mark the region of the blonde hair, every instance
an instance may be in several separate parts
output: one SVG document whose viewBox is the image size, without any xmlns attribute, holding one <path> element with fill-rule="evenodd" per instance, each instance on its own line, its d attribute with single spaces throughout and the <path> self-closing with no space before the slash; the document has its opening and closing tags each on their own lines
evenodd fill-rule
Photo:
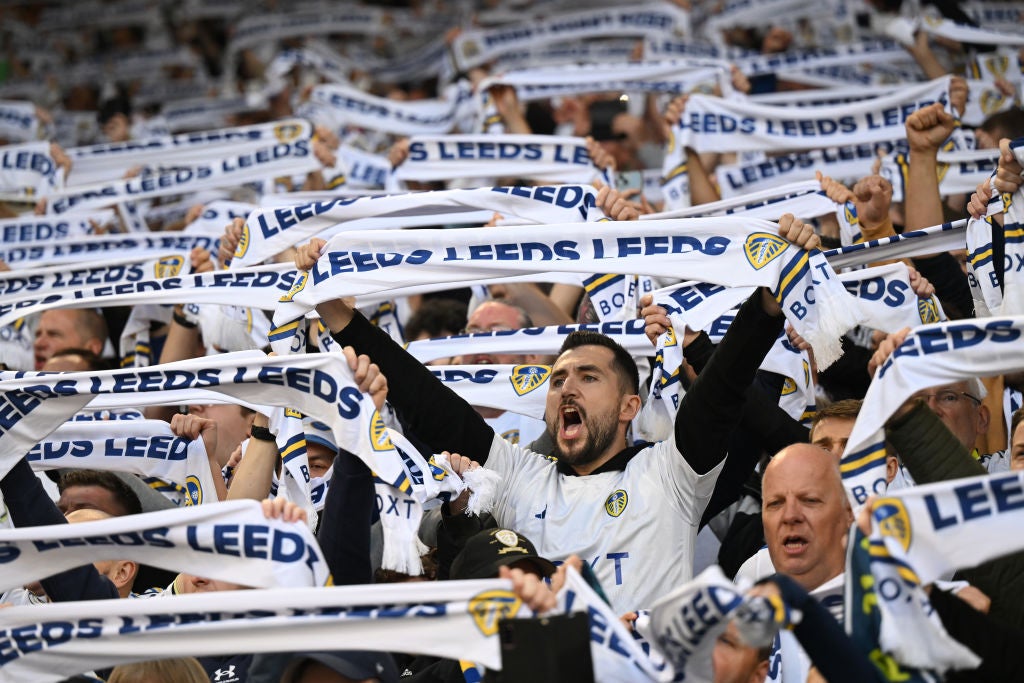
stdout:
<svg viewBox="0 0 1024 683">
<path fill-rule="evenodd" d="M 166 659 L 119 665 L 113 669 L 111 676 L 107 679 L 108 683 L 209 683 L 209 678 L 197 659 L 190 657 Z"/>
</svg>

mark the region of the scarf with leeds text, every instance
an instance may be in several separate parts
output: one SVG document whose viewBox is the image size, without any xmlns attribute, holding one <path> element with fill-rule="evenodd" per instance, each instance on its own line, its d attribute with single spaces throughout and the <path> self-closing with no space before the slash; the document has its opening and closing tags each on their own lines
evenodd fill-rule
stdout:
<svg viewBox="0 0 1024 683">
<path fill-rule="evenodd" d="M 999 374 L 1024 366 L 1024 345 L 1019 342 L 1024 324 L 1024 317 L 1010 318 L 981 318 L 922 326 L 913 330 L 885 363 L 878 368 L 866 395 L 840 463 L 843 480 L 855 508 L 864 503 L 870 494 L 884 494 L 886 486 L 884 428 L 885 421 L 915 392 L 938 385 Z"/>
<path fill-rule="evenodd" d="M 257 588 L 314 587 L 328 585 L 330 572 L 316 539 L 305 524 L 265 518 L 257 501 L 241 500 L 138 514 L 75 524 L 27 527 L 0 531 L 4 570 L 1 590 L 7 590 L 76 567 L 103 560 L 132 560 L 149 565 Z"/>
<path fill-rule="evenodd" d="M 0 242 L 6 245 L 60 240 L 94 234 L 98 228 L 112 222 L 114 214 L 110 211 L 99 211 L 85 214 L 76 214 L 58 219 L 44 216 L 24 216 L 16 218 L 0 220 Z"/>
<path fill-rule="evenodd" d="M 821 190 L 818 181 L 800 181 L 776 186 L 759 191 L 692 207 L 680 208 L 642 216 L 640 220 L 656 220 L 664 218 L 681 218 L 703 216 L 728 216 L 741 214 L 745 217 L 769 220 L 776 220 L 786 213 L 791 213 L 800 218 L 808 219 L 831 213 L 834 209 L 834 204 Z"/>
<path fill-rule="evenodd" d="M 118 426 L 116 436 L 112 436 L 109 424 L 102 421 L 76 421 L 67 422 L 38 442 L 25 456 L 34 470 L 47 470 L 63 468 L 126 472 L 146 477 L 153 477 L 176 484 L 185 492 L 185 505 L 208 504 L 217 500 L 217 488 L 212 477 L 220 476 L 219 472 L 211 473 L 210 462 L 202 438 L 190 440 L 174 436 L 167 423 L 159 420 L 128 420 Z"/>
<path fill-rule="evenodd" d="M 582 138 L 541 135 L 452 135 L 448 136 L 415 136 L 410 139 L 409 156 L 389 177 L 390 184 L 394 185 L 410 181 L 443 181 L 467 178 L 493 178 L 502 177 L 529 178 L 549 182 L 586 184 L 600 178 L 607 185 L 611 180 L 604 172 L 594 166 Z"/>
<path fill-rule="evenodd" d="M 15 202 L 32 202 L 60 191 L 64 185 L 64 169 L 58 166 L 50 154 L 50 143 L 44 141 L 12 146 L 0 147 L 0 199 Z"/>
<path fill-rule="evenodd" d="M 36 114 L 36 108 L 34 103 L 9 100 L 0 100 L 0 137 L 15 142 L 25 142 L 37 140 L 40 132 L 40 122 Z M 45 143 L 48 152 L 49 145 Z"/>
<path fill-rule="evenodd" d="M 542 20 L 531 20 L 488 30 L 463 31 L 452 43 L 451 52 L 457 71 L 464 71 L 497 58 L 503 54 L 552 43 L 562 43 L 582 39 L 629 36 L 673 38 L 689 35 L 689 13 L 672 5 L 652 4 L 631 5 L 627 7 L 590 10 L 553 14 Z"/>
<path fill-rule="evenodd" d="M 1024 315 L 1024 189 L 1019 189 L 1011 195 L 994 192 L 989 204 L 988 215 L 982 219 L 969 218 L 968 222 L 967 237 L 969 279 L 978 315 Z M 993 240 L 995 231 L 1001 231 L 1004 245 L 1004 256 L 1002 264 L 993 259 Z M 1019 138 L 1011 142 L 1011 149 L 1019 161 L 1024 160 L 1024 138 Z M 1003 215 L 1002 227 L 991 217 L 1001 211 Z"/>
<path fill-rule="evenodd" d="M 930 609 L 922 587 L 955 570 L 967 568 L 1024 549 L 1024 540 L 1015 532 L 1023 516 L 1018 500 L 1024 492 L 1024 473 L 1016 472 L 940 482 L 904 489 L 875 501 L 872 510 L 872 532 L 868 543 L 875 584 L 899 588 L 894 596 L 891 591 L 879 591 L 878 607 L 881 614 L 880 643 L 883 650 L 892 654 L 895 659 L 910 666 L 938 670 L 974 668 L 982 661 L 968 649 L 947 635 Z"/>
<path fill-rule="evenodd" d="M 949 76 L 902 89 L 897 93 L 839 106 L 795 108 L 753 104 L 701 95 L 691 95 L 679 123 L 671 130 L 676 144 L 700 151 L 726 151 L 730 152 L 796 150 L 891 141 L 905 136 L 904 123 L 915 110 L 939 101 L 949 108 Z"/>
<path fill-rule="evenodd" d="M 0 248 L 0 258 L 14 270 L 102 259 L 146 256 L 150 258 L 169 253 L 188 253 L 195 247 L 200 247 L 216 253 L 219 239 L 203 235 L 184 235 L 177 233 L 161 234 L 157 233 L 150 235 L 130 236 L 116 235 L 89 235 L 71 239 L 38 241 Z"/>
<path fill-rule="evenodd" d="M 518 218 L 534 223 L 559 223 L 601 219 L 605 214 L 595 204 L 596 191 L 592 187 L 580 185 L 562 185 L 558 186 L 502 187 L 450 190 L 385 196 L 333 199 L 296 206 L 267 208 L 255 211 L 248 218 L 231 263 L 232 269 L 257 264 L 336 225 L 365 218 L 436 214 L 442 212 L 487 210 L 500 213 L 507 218 Z"/>
<path fill-rule="evenodd" d="M 424 281 L 466 282 L 500 274 L 549 271 L 631 273 L 639 270 L 651 276 L 677 278 L 689 274 L 730 286 L 768 286 L 793 325 L 814 348 L 820 367 L 826 367 L 839 356 L 839 336 L 859 322 L 857 309 L 820 252 L 807 252 L 779 237 L 774 223 L 736 218 L 708 218 L 673 221 L 594 222 L 585 227 L 575 224 L 505 227 L 457 230 L 375 231 L 341 233 L 329 242 L 323 254 L 308 274 L 302 277 L 278 305 L 274 320 L 277 330 L 298 325 L 308 311 L 325 300 L 373 293 Z M 287 338 L 272 333 L 272 343 L 280 354 L 293 352 Z"/>
<path fill-rule="evenodd" d="M 12 607 L 0 613 L 0 636 L 34 633 L 44 648 L 33 647 L 19 635 L 25 647 L 16 646 L 0 664 L 0 681 L 28 680 L 54 683 L 76 674 L 128 662 L 170 657 L 236 654 L 240 652 L 279 652 L 344 649 L 391 652 L 398 641 L 409 651 L 445 658 L 466 658 L 498 671 L 501 666 L 498 620 L 504 618 L 533 616 L 509 587 L 511 582 L 500 580 L 307 588 L 261 589 L 174 596 L 166 599 L 88 601 Z M 435 637 L 440 630 L 450 637 Z"/>
</svg>

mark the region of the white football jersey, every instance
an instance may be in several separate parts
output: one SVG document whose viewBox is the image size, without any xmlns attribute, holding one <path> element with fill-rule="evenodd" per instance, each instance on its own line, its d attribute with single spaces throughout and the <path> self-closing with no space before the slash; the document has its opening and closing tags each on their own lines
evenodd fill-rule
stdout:
<svg viewBox="0 0 1024 683">
<path fill-rule="evenodd" d="M 497 436 L 493 441 L 485 467 L 498 471 L 505 480 L 492 512 L 499 524 L 522 533 L 533 542 L 541 556 L 558 562 L 575 553 L 591 565 L 614 609 L 620 614 L 652 605 L 661 596 L 692 578 L 695 541 L 701 517 L 724 463 L 702 476 L 695 473 L 675 446 L 674 433 L 669 438 L 639 451 L 623 469 L 582 476 L 561 474 L 554 459 L 514 446 Z"/>
</svg>

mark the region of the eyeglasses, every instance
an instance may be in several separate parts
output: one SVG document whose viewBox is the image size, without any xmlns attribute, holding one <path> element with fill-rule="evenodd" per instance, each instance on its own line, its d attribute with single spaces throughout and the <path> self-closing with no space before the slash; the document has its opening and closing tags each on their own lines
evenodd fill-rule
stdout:
<svg viewBox="0 0 1024 683">
<path fill-rule="evenodd" d="M 979 398 L 965 392 L 958 392 L 949 390 L 925 394 L 917 394 L 916 397 L 930 403 L 934 400 L 935 404 L 940 407 L 951 408 L 957 404 L 965 398 L 975 403 L 976 406 L 980 406 L 982 402 Z"/>
</svg>

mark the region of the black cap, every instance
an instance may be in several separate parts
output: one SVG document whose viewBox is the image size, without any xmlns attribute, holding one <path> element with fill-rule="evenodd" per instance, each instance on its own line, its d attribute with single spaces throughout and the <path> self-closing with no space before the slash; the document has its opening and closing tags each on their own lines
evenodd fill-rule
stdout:
<svg viewBox="0 0 1024 683">
<path fill-rule="evenodd" d="M 450 571 L 450 579 L 480 579 L 497 577 L 500 567 L 524 560 L 530 560 L 545 578 L 556 571 L 554 564 L 538 555 L 532 542 L 524 536 L 508 529 L 497 528 L 481 531 L 468 539 L 464 548 L 453 560 Z"/>
</svg>

